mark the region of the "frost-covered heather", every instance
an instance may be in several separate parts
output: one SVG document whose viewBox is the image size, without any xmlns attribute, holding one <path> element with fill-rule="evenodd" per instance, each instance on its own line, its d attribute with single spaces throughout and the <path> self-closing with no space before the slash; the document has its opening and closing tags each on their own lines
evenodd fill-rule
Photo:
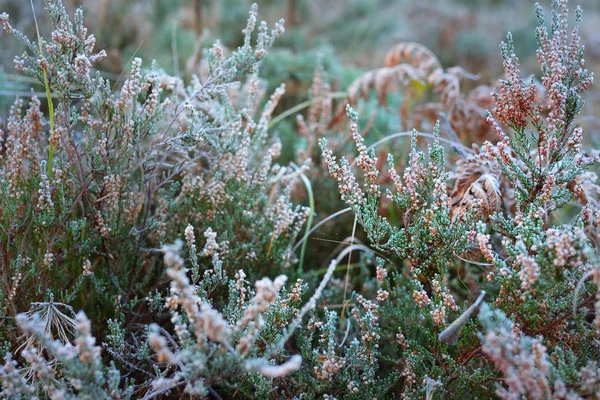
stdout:
<svg viewBox="0 0 600 400">
<path fill-rule="evenodd" d="M 421 45 L 401 43 L 389 50 L 384 67 L 365 73 L 350 86 L 343 101 L 334 100 L 332 78 L 318 60 L 307 103 L 296 108 L 301 148 L 287 149 L 278 137 L 277 124 L 288 115 L 284 83 L 268 94 L 260 64 L 284 32 L 283 20 L 271 27 L 259 20 L 257 5 L 251 7 L 240 47 L 231 50 L 218 42 L 194 53 L 191 79 L 170 75 L 153 63 L 134 57 L 121 78 L 112 80 L 95 69 L 106 54 L 85 27 L 83 10 L 68 11 L 59 0 L 47 0 L 44 6 L 54 31 L 31 40 L 14 28 L 8 15 L 2 12 L 3 40 L 20 40 L 27 50 L 13 59 L 17 71 L 41 81 L 48 97 L 17 98 L 0 123 L 0 345 L 5 360 L 0 366 L 0 397 L 13 399 L 240 398 L 352 399 L 423 398 L 580 399 L 600 397 L 600 266 L 597 253 L 600 229 L 600 191 L 596 174 L 600 153 L 591 147 L 577 118 L 594 77 L 586 68 L 578 26 L 583 14 L 578 7 L 570 18 L 566 0 L 553 1 L 549 13 L 536 4 L 539 78 L 523 76 L 511 34 L 500 46 L 506 73 L 489 88 L 462 93 L 461 82 L 474 77 L 459 67 L 444 68 L 433 53 Z M 388 93 L 402 92 L 401 121 L 431 127 L 433 132 L 392 132 L 377 142 L 360 117 L 372 103 L 387 109 Z M 353 233 L 321 264 L 313 229 L 333 236 L 339 230 Z M 391 153 L 390 141 L 410 138 L 409 155 Z M 337 217 L 352 212 L 356 226 L 342 227 Z M 294 162 L 283 162 L 283 154 L 294 154 Z"/>
</svg>

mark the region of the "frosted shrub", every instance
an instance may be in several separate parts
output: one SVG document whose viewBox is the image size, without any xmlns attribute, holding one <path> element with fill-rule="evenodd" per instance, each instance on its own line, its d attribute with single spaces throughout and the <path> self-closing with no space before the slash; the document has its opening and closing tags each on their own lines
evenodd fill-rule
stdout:
<svg viewBox="0 0 600 400">
<path fill-rule="evenodd" d="M 330 174 L 337 182 L 342 200 L 351 207 L 375 249 L 400 259 L 404 271 L 383 281 L 392 288 L 379 310 L 385 325 L 397 326 L 405 396 L 448 396 L 467 387 L 474 393 L 495 393 L 502 398 L 579 398 L 592 392 L 582 387 L 580 368 L 598 357 L 597 324 L 584 317 L 591 309 L 598 290 L 586 281 L 591 275 L 597 285 L 597 190 L 595 173 L 587 172 L 600 161 L 599 153 L 583 150 L 583 129 L 574 122 L 583 105 L 582 93 L 593 84 L 593 74 L 585 69 L 578 28 L 583 13 L 577 8 L 574 28 L 569 33 L 567 1 L 554 1 L 550 30 L 544 25 L 544 11 L 538 6 L 538 57 L 542 74 L 541 84 L 521 78 L 511 34 L 501 46 L 506 76 L 498 81 L 491 97 L 495 106 L 486 118 L 498 137 L 497 144 L 486 142 L 471 149 L 461 147 L 462 159 L 448 170 L 439 138 L 439 126 L 435 127 L 433 144 L 428 145 L 428 157 L 416 147 L 420 133 L 413 131 L 411 153 L 403 174 L 396 173 L 394 159 L 388 155 L 388 174 L 393 190 L 381 188 L 376 150 L 366 147 L 358 129 L 356 112 L 348 105 L 347 112 L 358 155 L 351 164 L 345 157 L 338 160 L 322 139 L 321 146 Z M 460 305 L 484 289 L 493 312 L 485 302 L 480 316 L 484 333 L 475 334 L 480 327 L 468 320 L 474 310 Z M 397 217 L 394 222 L 379 212 L 383 198 L 392 202 Z M 580 203 L 572 221 L 561 222 L 575 200 Z M 358 180 L 352 166 L 358 166 L 364 179 Z M 495 370 L 501 371 L 501 378 L 494 378 Z M 432 379 L 438 379 L 441 384 L 431 386 Z"/>
<path fill-rule="evenodd" d="M 459 83 L 472 76 L 459 68 L 444 69 L 433 53 L 418 44 L 398 44 L 387 54 L 386 66 L 357 78 L 334 113 L 334 97 L 325 69 L 317 67 L 305 116 L 296 117 L 298 133 L 305 141 L 295 162 L 282 163 L 280 156 L 289 153 L 272 128 L 295 109 L 279 113 L 280 104 L 286 104 L 285 87 L 261 78 L 261 62 L 284 30 L 282 20 L 269 29 L 252 5 L 240 47 L 230 50 L 218 42 L 194 54 L 190 80 L 169 75 L 155 64 L 134 57 L 118 80 L 111 80 L 95 69 L 106 54 L 95 48 L 95 39 L 85 28 L 81 9 L 70 15 L 60 0 L 45 1 L 53 32 L 33 41 L 14 28 L 7 13 L 0 14 L 3 31 L 23 42 L 27 51 L 14 59 L 16 69 L 41 81 L 48 98 L 16 99 L 0 126 L 0 342 L 4 360 L 0 368 L 0 397 L 73 399 L 180 398 L 289 398 L 306 399 L 463 398 L 600 398 L 599 340 L 600 318 L 600 271 L 597 252 L 600 217 L 600 188 L 595 171 L 600 155 L 589 148 L 577 117 L 583 107 L 583 94 L 593 84 L 593 74 L 586 69 L 579 31 L 582 10 L 575 11 L 575 27 L 569 31 L 567 1 L 553 1 L 549 28 L 539 5 L 537 34 L 541 81 L 523 77 L 510 33 L 501 48 L 506 74 L 486 93 L 483 86 L 463 96 Z M 362 131 L 358 116 L 374 88 L 379 106 L 386 106 L 387 94 L 398 86 L 407 97 L 423 85 L 433 102 L 414 107 L 409 96 L 401 108 L 402 124 L 439 119 L 432 133 L 399 132 L 370 145 L 369 124 Z M 328 220 L 351 210 L 359 227 L 320 268 L 310 230 L 314 213 L 327 210 Z M 381 150 L 378 145 L 410 135 L 408 158 Z M 318 225 L 322 233 L 335 237 L 340 226 Z M 357 154 L 344 153 L 349 142 Z M 276 88 L 265 97 L 265 87 Z"/>
</svg>

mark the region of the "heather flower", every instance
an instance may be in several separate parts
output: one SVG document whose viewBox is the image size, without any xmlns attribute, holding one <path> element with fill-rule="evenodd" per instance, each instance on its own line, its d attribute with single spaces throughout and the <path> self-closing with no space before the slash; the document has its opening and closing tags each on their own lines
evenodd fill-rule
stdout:
<svg viewBox="0 0 600 400">
<path fill-rule="evenodd" d="M 520 270 L 518 274 L 519 278 L 521 281 L 521 287 L 524 289 L 530 289 L 533 284 L 537 281 L 541 273 L 540 268 L 536 261 L 532 258 L 523 254 L 519 254 L 516 261 L 520 266 Z"/>
<path fill-rule="evenodd" d="M 413 296 L 417 304 L 421 307 L 425 305 L 429 305 L 431 302 L 428 295 L 427 294 L 424 290 L 418 290 L 420 291 L 415 291 L 413 292 Z"/>
<path fill-rule="evenodd" d="M 514 46 L 512 36 L 509 32 L 507 39 L 507 43 L 502 42 L 501 47 L 507 79 L 498 81 L 498 86 L 492 94 L 496 107 L 493 111 L 498 117 L 500 121 L 515 129 L 524 128 L 527 124 L 527 120 L 533 110 L 534 101 L 536 97 L 536 88 L 533 79 L 526 85 L 519 75 L 520 74 L 518 60 L 514 53 Z M 508 140 L 502 133 L 498 132 L 502 140 Z M 497 132 L 500 128 L 495 125 L 493 125 Z"/>
<path fill-rule="evenodd" d="M 352 206 L 359 206 L 365 202 L 365 196 L 360 187 L 354 175 L 351 170 L 350 165 L 346 159 L 342 158 L 338 163 L 333 155 L 331 151 L 327 150 L 327 142 L 325 139 L 321 139 L 319 143 L 323 151 L 323 155 L 331 176 L 337 181 L 341 197 L 342 200 Z"/>
<path fill-rule="evenodd" d="M 389 292 L 385 290 L 381 289 L 380 288 L 377 292 L 377 295 L 376 300 L 379 302 L 385 301 L 389 296 Z"/>
<path fill-rule="evenodd" d="M 365 178 L 364 188 L 370 195 L 378 197 L 381 195 L 378 184 L 376 182 L 379 172 L 377 168 L 377 159 L 374 155 L 373 151 L 369 154 L 364 144 L 364 140 L 360 134 L 357 122 L 357 115 L 348 105 L 347 112 L 351 117 L 350 131 L 355 142 L 359 154 L 355 161 L 357 166 L 361 169 Z"/>
<path fill-rule="evenodd" d="M 89 276 L 93 275 L 92 265 L 90 260 L 88 259 L 86 259 L 83 264 L 83 269 L 82 274 L 85 276 Z"/>
<path fill-rule="evenodd" d="M 204 330 L 209 339 L 218 342 L 228 345 L 228 341 L 231 333 L 229 326 L 220 313 L 215 310 L 208 304 L 202 304 L 200 312 L 201 312 L 204 323 Z"/>
<path fill-rule="evenodd" d="M 261 375 L 271 378 L 277 378 L 286 376 L 294 372 L 300 368 L 302 364 L 302 357 L 298 355 L 294 355 L 287 361 L 283 364 L 276 366 L 268 365 L 264 365 L 259 368 L 259 371 Z"/>
<path fill-rule="evenodd" d="M 487 355 L 497 368 L 505 374 L 505 386 L 498 385 L 496 392 L 501 398 L 510 399 L 526 395 L 536 398 L 541 398 L 548 394 L 549 384 L 547 379 L 548 363 L 545 346 L 536 339 L 525 337 L 516 333 L 511 323 L 501 311 L 493 311 L 484 303 L 481 309 L 479 317 L 488 332 L 481 336 L 483 343 L 482 350 Z"/>
<path fill-rule="evenodd" d="M 457 306 L 453 297 L 450 293 L 444 293 L 443 296 L 443 302 L 444 306 L 452 310 L 453 311 L 458 311 L 458 306 Z"/>
<path fill-rule="evenodd" d="M 486 235 L 481 233 L 477 233 L 476 239 L 480 250 L 488 262 L 493 263 L 495 259 L 493 254 L 491 250 L 491 245 L 489 242 L 490 238 L 489 235 Z"/>
<path fill-rule="evenodd" d="M 437 325 L 441 325 L 445 324 L 446 316 L 445 307 L 440 307 L 431 311 L 430 313 L 432 317 L 435 324 Z"/>
<path fill-rule="evenodd" d="M 43 262 L 44 266 L 49 267 L 51 266 L 54 261 L 54 254 L 53 256 L 52 252 L 48 251 L 44 256 Z"/>
<path fill-rule="evenodd" d="M 8 20 L 9 19 L 9 15 L 7 13 L 3 12 L 4 13 L 0 14 L 0 22 L 2 23 L 3 27 L 3 28 L 7 34 L 11 35 L 15 32 L 14 31 Z"/>
<path fill-rule="evenodd" d="M 204 248 L 204 254 L 207 256 L 211 256 L 215 257 L 215 254 L 218 254 L 219 246 L 220 245 L 216 242 L 216 238 L 217 234 L 209 227 L 204 233 L 204 235 L 207 241 Z"/>
<path fill-rule="evenodd" d="M 314 368 L 317 379 L 324 380 L 332 380 L 336 375 L 345 365 L 345 360 L 337 358 L 332 358 L 326 357 L 322 363 L 322 366 L 315 366 Z"/>
<path fill-rule="evenodd" d="M 377 279 L 381 284 L 387 276 L 387 270 L 381 266 L 379 265 L 378 265 L 376 271 L 376 275 Z"/>
</svg>

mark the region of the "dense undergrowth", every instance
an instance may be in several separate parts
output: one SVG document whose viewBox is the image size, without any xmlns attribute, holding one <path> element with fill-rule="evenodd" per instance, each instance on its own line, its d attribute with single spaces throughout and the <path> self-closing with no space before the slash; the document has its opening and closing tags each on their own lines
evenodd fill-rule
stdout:
<svg viewBox="0 0 600 400">
<path fill-rule="evenodd" d="M 277 107 L 287 88 L 265 80 L 260 66 L 284 31 L 283 20 L 271 27 L 258 21 L 256 5 L 251 7 L 241 47 L 230 49 L 218 42 L 193 56 L 189 81 L 133 56 L 127 72 L 112 81 L 94 68 L 108 54 L 95 48 L 96 38 L 85 29 L 82 9 L 70 15 L 60 0 L 48 0 L 45 7 L 54 31 L 33 41 L 12 26 L 8 14 L 0 14 L 5 34 L 23 42 L 27 51 L 14 59 L 16 70 L 43 83 L 46 97 L 18 98 L 0 122 L 0 335 L 5 362 L 0 367 L 0 395 L 5 398 L 215 398 L 494 398 L 561 399 L 600 398 L 600 269 L 597 253 L 600 218 L 600 189 L 595 172 L 600 154 L 587 143 L 578 120 L 594 75 L 586 69 L 578 28 L 583 12 L 577 7 L 571 29 L 566 1 L 553 1 L 550 14 L 536 6 L 539 75 L 522 77 L 511 34 L 501 45 L 505 75 L 489 86 L 469 83 L 477 77 L 459 67 L 445 67 L 429 49 L 416 43 L 399 43 L 386 54 L 384 66 L 362 74 L 340 95 L 318 56 L 307 102 L 287 111 Z M 382 132 L 380 140 L 371 140 L 377 117 L 367 117 L 374 107 L 393 115 L 396 107 L 403 133 Z M 320 266 L 314 230 L 349 234 Z M 277 123 L 295 113 L 299 148 L 286 150 L 277 136 Z"/>
</svg>

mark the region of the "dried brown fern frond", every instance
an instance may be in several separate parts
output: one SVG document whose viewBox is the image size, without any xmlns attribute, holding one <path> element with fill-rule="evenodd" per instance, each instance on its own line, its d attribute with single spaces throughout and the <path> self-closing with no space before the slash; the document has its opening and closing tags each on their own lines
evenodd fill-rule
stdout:
<svg viewBox="0 0 600 400">
<path fill-rule="evenodd" d="M 482 176 L 486 174 L 493 174 L 490 167 L 483 163 L 480 158 L 467 158 L 459 161 L 456 174 L 456 178 L 454 188 L 451 194 L 452 204 L 459 204 L 470 186 Z"/>
<path fill-rule="evenodd" d="M 512 191 L 495 160 L 491 157 L 487 151 L 481 151 L 477 146 L 473 146 L 476 152 L 457 162 L 457 167 L 453 189 L 450 194 L 453 218 L 458 217 L 474 207 L 478 209 L 476 217 L 484 219 L 488 219 L 493 213 L 513 208 L 513 198 Z"/>
<path fill-rule="evenodd" d="M 585 223 L 585 230 L 588 237 L 598 246 L 600 245 L 600 187 L 597 183 L 598 176 L 593 172 L 589 171 L 580 175 L 567 186 L 570 191 L 574 193 L 576 199 L 584 208 L 582 213 Z"/>
<path fill-rule="evenodd" d="M 458 208 L 459 212 L 473 208 L 477 209 L 477 215 L 482 217 L 483 219 L 487 219 L 496 212 L 500 211 L 502 198 L 501 197 L 500 184 L 498 178 L 494 175 L 486 173 L 482 175 L 474 182 L 469 186 L 461 200 Z"/>
<path fill-rule="evenodd" d="M 402 64 L 410 65 L 427 75 L 431 75 L 435 71 L 442 68 L 441 64 L 433 52 L 426 47 L 420 44 L 412 42 L 401 42 L 392 47 L 387 53 L 385 57 L 385 66 L 390 67 Z"/>
<path fill-rule="evenodd" d="M 426 47 L 416 43 L 403 42 L 397 44 L 389 50 L 385 57 L 384 67 L 368 71 L 356 80 L 348 87 L 346 99 L 339 105 L 334 116 L 329 125 L 329 129 L 345 119 L 345 110 L 347 105 L 355 106 L 360 98 L 368 98 L 371 90 L 375 90 L 378 103 L 383 106 L 387 106 L 387 95 L 394 92 L 403 92 L 405 98 L 410 97 L 410 82 L 422 88 L 427 85 L 428 77 L 436 71 L 442 70 L 441 64 L 435 55 Z M 400 112 L 406 112 L 405 108 Z"/>
<path fill-rule="evenodd" d="M 345 105 L 355 106 L 360 98 L 368 98 L 370 93 L 374 90 L 379 104 L 386 107 L 388 94 L 396 92 L 402 93 L 403 102 L 400 108 L 400 115 L 403 128 L 428 129 L 423 124 L 427 122 L 432 126 L 445 116 L 450 126 L 460 140 L 469 143 L 481 143 L 487 140 L 494 142 L 498 139 L 486 120 L 486 110 L 492 108 L 491 89 L 487 86 L 479 86 L 466 94 L 461 92 L 461 82 L 466 79 L 472 80 L 479 79 L 458 66 L 444 69 L 435 54 L 426 47 L 416 43 L 398 43 L 388 51 L 385 57 L 384 67 L 366 72 L 349 86 L 347 97 L 338 108 L 329 126 L 330 128 L 345 119 Z M 430 98 L 436 96 L 433 101 L 422 103 L 422 98 Z M 427 95 L 428 90 L 432 95 Z"/>
<path fill-rule="evenodd" d="M 456 67 L 448 70 L 439 69 L 434 71 L 429 75 L 427 80 L 433 91 L 440 96 L 440 102 L 443 108 L 448 108 L 457 102 L 461 98 L 460 87 L 460 81 L 461 77 L 458 70 Z"/>
<path fill-rule="evenodd" d="M 443 115 L 446 115 L 451 127 L 458 135 L 461 141 L 469 143 L 481 143 L 487 140 L 494 142 L 496 137 L 486 120 L 486 111 L 492 107 L 491 90 L 488 86 L 482 85 L 465 94 L 461 92 L 461 82 L 466 79 L 474 80 L 479 78 L 471 74 L 460 67 L 452 67 L 445 70 L 439 69 L 433 72 L 428 78 L 428 83 L 431 87 L 433 92 L 439 96 L 439 101 L 427 104 L 425 107 L 417 106 L 414 111 L 414 118 L 418 121 L 428 120 L 431 125 Z"/>
<path fill-rule="evenodd" d="M 600 211 L 600 186 L 598 186 L 596 182 L 598 178 L 594 172 L 589 171 L 580 175 L 569 184 L 569 189 L 576 195 L 576 199 L 583 205 L 594 209 Z"/>
<path fill-rule="evenodd" d="M 414 81 L 423 82 L 425 77 L 419 70 L 409 65 L 401 64 L 391 67 L 385 67 L 369 71 L 352 83 L 348 89 L 347 104 L 355 105 L 359 98 L 367 98 L 371 90 L 375 89 L 376 95 L 378 100 L 381 105 L 387 105 L 387 97 L 389 93 L 400 90 L 400 84 L 405 84 L 409 81 Z"/>
</svg>

